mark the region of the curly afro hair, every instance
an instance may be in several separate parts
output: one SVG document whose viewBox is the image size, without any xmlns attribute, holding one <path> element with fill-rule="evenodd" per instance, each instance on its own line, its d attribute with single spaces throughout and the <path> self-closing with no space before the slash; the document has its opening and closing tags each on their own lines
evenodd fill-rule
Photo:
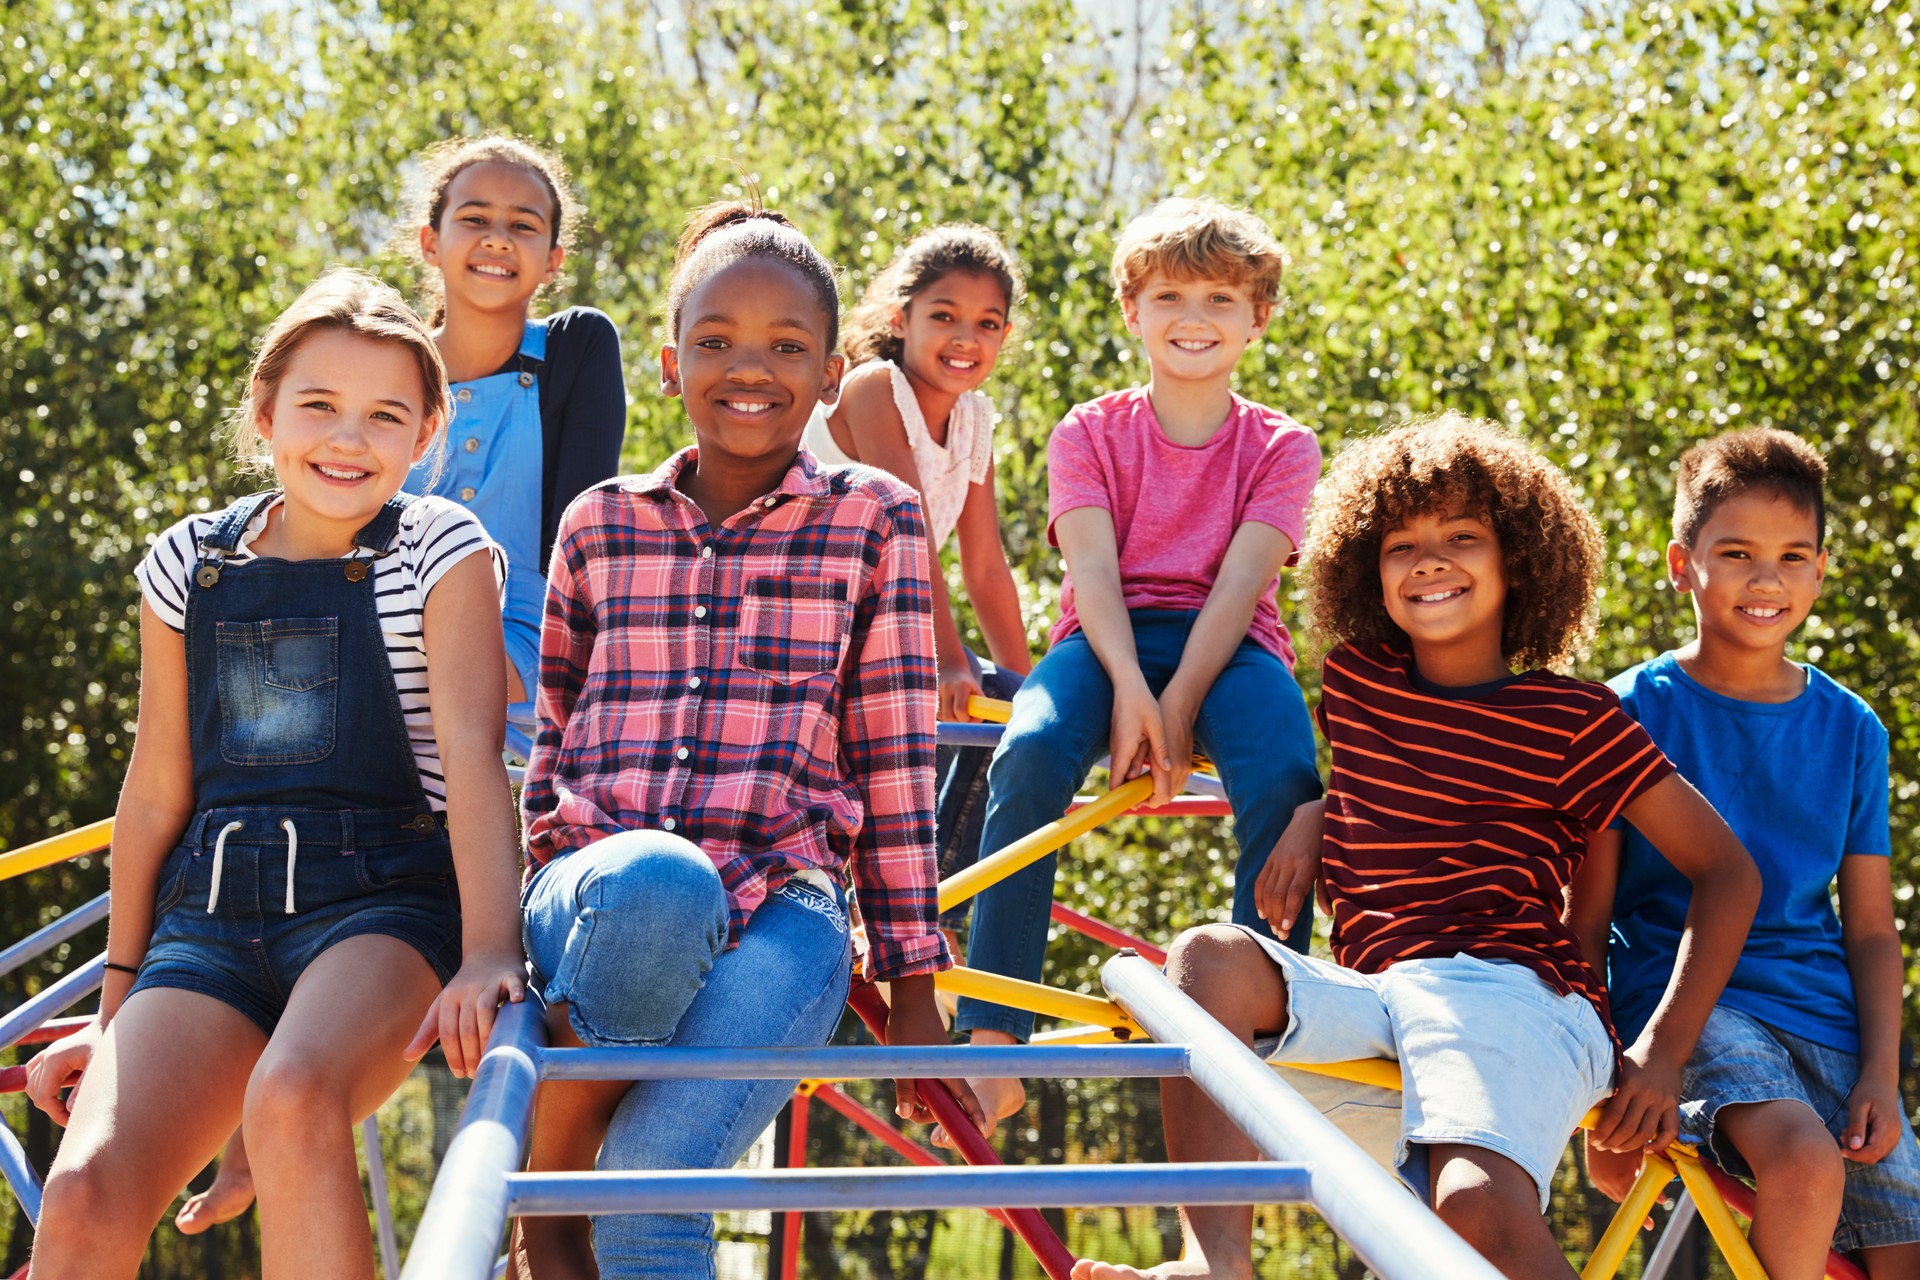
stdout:
<svg viewBox="0 0 1920 1280">
<path fill-rule="evenodd" d="M 1565 668 L 1583 651 L 1593 632 L 1592 604 L 1604 550 L 1598 529 L 1564 473 L 1496 423 L 1443 412 L 1347 445 L 1336 457 L 1316 492 L 1304 549 L 1311 619 L 1329 642 L 1385 643 L 1404 649 L 1410 641 L 1387 613 L 1378 568 L 1384 535 L 1418 512 L 1461 506 L 1489 520 L 1500 542 L 1508 581 L 1501 650 L 1517 666 Z"/>
</svg>

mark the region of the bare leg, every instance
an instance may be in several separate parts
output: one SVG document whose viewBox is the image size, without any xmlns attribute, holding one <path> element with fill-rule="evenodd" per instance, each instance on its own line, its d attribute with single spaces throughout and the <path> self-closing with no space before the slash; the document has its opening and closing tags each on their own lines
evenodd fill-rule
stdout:
<svg viewBox="0 0 1920 1280">
<path fill-rule="evenodd" d="M 133 995 L 114 1018 L 81 1083 L 70 1125 L 48 1179 L 32 1264 L 35 1280 L 134 1278 L 151 1232 L 181 1187 L 210 1160 L 238 1123 L 247 1079 L 267 1040 L 258 1027 L 237 1010 L 204 994 L 154 987 Z"/>
<path fill-rule="evenodd" d="M 376 1267 L 353 1143 L 353 1127 L 391 1095 L 412 1068 L 401 1054 L 441 986 L 431 968 L 415 949 L 392 937 L 360 934 L 331 947 L 310 965 L 294 988 L 279 1025 L 248 1084 L 244 1119 L 260 1201 L 263 1276 L 268 1280 L 373 1280 Z"/>
<path fill-rule="evenodd" d="M 544 1083 L 538 1091 L 527 1168 L 536 1171 L 592 1170 L 614 1111 L 632 1084 L 626 1080 Z M 515 1218 L 509 1250 L 516 1280 L 598 1280 L 598 1269 L 592 1252 L 590 1221 L 586 1216 Z M 584 1047 L 568 1020 L 568 1005 L 560 1002 L 547 1008 L 549 1043 L 559 1047 Z"/>
<path fill-rule="evenodd" d="M 1920 1275 L 1920 1242 L 1862 1249 L 1857 1256 L 1872 1280 L 1907 1280 Z"/>
<path fill-rule="evenodd" d="M 1287 993 L 1282 973 L 1252 937 L 1236 927 L 1217 925 L 1191 930 L 1176 940 L 1167 964 L 1168 978 L 1247 1045 L 1287 1024 Z M 1085 1260 L 1074 1265 L 1073 1280 L 1171 1280 L 1175 1277 L 1251 1278 L 1252 1206 L 1182 1207 L 1184 1246 L 1181 1258 L 1144 1271 L 1128 1266 Z M 1162 1082 L 1162 1105 L 1170 1162 L 1253 1160 L 1258 1154 L 1238 1126 L 1225 1117 L 1198 1086 L 1182 1076 Z"/>
<path fill-rule="evenodd" d="M 1538 1189 L 1531 1176 L 1514 1161 L 1483 1148 L 1454 1144 L 1432 1144 L 1428 1151 L 1434 1207 L 1440 1218 L 1505 1275 L 1516 1280 L 1543 1280 L 1549 1276 L 1576 1276 L 1540 1214 Z"/>
<path fill-rule="evenodd" d="M 184 1234 L 200 1234 L 213 1226 L 236 1218 L 250 1207 L 254 1199 L 254 1189 L 251 1169 L 242 1132 L 236 1131 L 222 1153 L 214 1181 L 207 1190 L 189 1197 L 176 1216 L 174 1225 Z"/>
<path fill-rule="evenodd" d="M 1748 1241 L 1771 1280 L 1820 1280 L 1844 1195 L 1845 1166 L 1838 1144 L 1810 1107 L 1798 1101 L 1783 1101 L 1725 1106 L 1716 1113 L 1715 1126 L 1744 1157 L 1755 1173 L 1755 1212 Z"/>
</svg>

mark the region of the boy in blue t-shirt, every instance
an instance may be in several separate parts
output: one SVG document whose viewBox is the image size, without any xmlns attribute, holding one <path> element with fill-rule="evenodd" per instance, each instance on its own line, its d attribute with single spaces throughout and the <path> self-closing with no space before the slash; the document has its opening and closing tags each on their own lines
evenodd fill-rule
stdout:
<svg viewBox="0 0 1920 1280">
<path fill-rule="evenodd" d="M 1675 589 L 1693 596 L 1698 636 L 1691 644 L 1622 673 L 1609 683 L 1667 756 L 1727 820 L 1762 871 L 1762 900 L 1733 976 L 1693 1046 L 1663 1034 L 1664 994 L 1679 954 L 1690 884 L 1628 824 L 1596 837 L 1574 892 L 1572 919 L 1591 957 L 1606 959 L 1617 1032 L 1656 1068 L 1684 1061 L 1679 1088 L 1682 1137 L 1706 1144 L 1720 1164 L 1754 1180 L 1757 1202 L 1750 1243 L 1772 1280 L 1822 1277 L 1828 1247 L 1857 1252 L 1871 1277 L 1920 1277 L 1920 1155 L 1898 1091 L 1898 1049 L 1903 962 L 1891 903 L 1887 733 L 1864 701 L 1813 667 L 1788 661 L 1786 645 L 1819 597 L 1824 569 L 1824 462 L 1808 444 L 1783 431 L 1749 428 L 1690 448 L 1680 461 L 1669 569 Z M 1638 1172 L 1639 1154 L 1608 1151 L 1604 1132 L 1588 1134 L 1588 1168 L 1595 1185 L 1620 1200 Z M 1839 918 L 1829 894 L 1837 875 Z"/>
</svg>

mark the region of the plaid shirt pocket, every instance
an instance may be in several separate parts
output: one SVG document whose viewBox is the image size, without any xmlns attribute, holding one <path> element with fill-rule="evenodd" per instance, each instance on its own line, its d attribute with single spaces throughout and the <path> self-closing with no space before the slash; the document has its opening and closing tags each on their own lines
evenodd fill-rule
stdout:
<svg viewBox="0 0 1920 1280">
<path fill-rule="evenodd" d="M 793 684 L 838 668 L 848 643 L 851 620 L 846 583 L 833 577 L 756 577 L 745 582 L 739 626 L 738 659 L 741 665 L 782 684 Z"/>
</svg>

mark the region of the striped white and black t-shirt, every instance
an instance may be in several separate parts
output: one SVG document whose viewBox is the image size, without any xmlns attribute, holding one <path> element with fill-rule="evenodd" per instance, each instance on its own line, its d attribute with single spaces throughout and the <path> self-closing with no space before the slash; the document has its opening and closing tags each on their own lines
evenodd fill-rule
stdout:
<svg viewBox="0 0 1920 1280">
<path fill-rule="evenodd" d="M 504 578 L 504 558 L 477 519 L 466 509 L 446 499 L 430 496 L 416 499 L 405 511 L 395 538 L 396 553 L 375 560 L 373 578 L 379 620 L 422 786 L 436 812 L 446 810 L 445 782 L 432 720 L 424 642 L 423 609 L 429 593 L 449 569 L 470 555 L 484 550 L 492 555 L 496 582 Z M 135 571 L 145 599 L 164 624 L 184 634 L 187 598 L 198 559 L 197 542 L 211 531 L 222 512 L 218 511 L 183 518 L 157 538 Z M 276 500 L 254 518 L 226 563 L 238 566 L 256 557 L 250 543 L 263 530 Z"/>
</svg>

